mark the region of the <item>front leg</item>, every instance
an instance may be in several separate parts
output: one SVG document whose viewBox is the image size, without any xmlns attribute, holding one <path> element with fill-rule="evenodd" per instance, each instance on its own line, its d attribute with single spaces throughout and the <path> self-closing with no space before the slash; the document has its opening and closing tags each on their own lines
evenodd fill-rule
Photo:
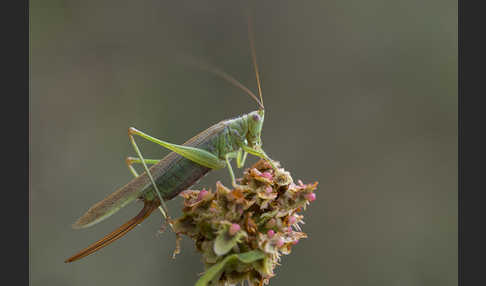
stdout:
<svg viewBox="0 0 486 286">
<path fill-rule="evenodd" d="M 269 158 L 269 157 L 261 148 L 257 149 L 252 148 L 246 145 L 243 145 L 241 146 L 244 151 L 263 159 L 270 163 L 270 164 L 274 170 L 278 170 L 272 159 Z"/>
<path fill-rule="evenodd" d="M 236 181 L 234 173 L 232 167 L 230 163 L 230 159 L 232 158 L 236 158 L 241 157 L 241 155 L 237 155 L 241 152 L 236 151 L 238 152 L 234 152 L 228 153 L 225 155 L 225 158 L 226 164 L 230 174 L 232 182 L 232 186 L 236 189 L 241 189 L 246 190 L 251 189 L 247 186 L 245 186 L 237 184 Z"/>
<path fill-rule="evenodd" d="M 236 159 L 237 163 L 237 167 L 239 168 L 243 167 L 247 157 L 248 153 L 249 152 L 242 152 L 244 151 L 240 148 L 238 151 Z"/>
</svg>

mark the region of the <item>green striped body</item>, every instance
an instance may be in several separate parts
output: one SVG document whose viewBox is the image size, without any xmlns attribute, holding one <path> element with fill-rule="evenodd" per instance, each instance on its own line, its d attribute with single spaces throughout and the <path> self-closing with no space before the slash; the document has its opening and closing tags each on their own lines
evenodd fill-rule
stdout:
<svg viewBox="0 0 486 286">
<path fill-rule="evenodd" d="M 150 169 L 151 173 L 160 192 L 164 200 L 169 200 L 178 195 L 181 191 L 185 190 L 193 185 L 210 171 L 210 168 L 200 165 L 174 152 L 172 152 L 165 157 Z M 218 145 L 225 131 L 224 123 L 220 123 L 213 126 L 187 141 L 182 145 L 203 149 L 213 154 L 217 154 L 218 150 Z M 147 179 L 147 185 L 141 190 L 147 199 L 157 198 L 153 186 Z M 147 177 L 144 172 L 142 176 Z"/>
<path fill-rule="evenodd" d="M 171 152 L 156 164 L 150 167 L 149 169 L 164 200 L 169 200 L 177 196 L 180 192 L 189 188 L 199 180 L 211 170 L 210 168 L 200 165 L 173 152 Z M 237 151 L 245 141 L 248 134 L 248 122 L 251 113 L 236 118 L 222 121 L 210 127 L 187 141 L 182 145 L 203 149 L 211 153 L 224 160 L 227 153 Z M 129 203 L 138 198 L 143 198 L 146 200 L 153 200 L 158 198 L 147 174 L 145 172 L 140 175 L 101 201 L 91 207 L 73 226 L 75 228 L 84 228 L 95 224 L 107 218 Z"/>
</svg>

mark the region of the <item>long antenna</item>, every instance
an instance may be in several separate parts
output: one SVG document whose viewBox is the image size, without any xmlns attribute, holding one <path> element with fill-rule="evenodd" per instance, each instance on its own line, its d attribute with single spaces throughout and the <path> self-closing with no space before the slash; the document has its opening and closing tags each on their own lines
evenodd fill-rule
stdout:
<svg viewBox="0 0 486 286">
<path fill-rule="evenodd" d="M 262 93 L 260 80 L 259 71 L 257 63 L 256 56 L 254 41 L 254 37 L 253 30 L 251 14 L 249 10 L 248 11 L 248 18 L 247 16 L 248 22 L 248 34 L 253 63 L 254 68 L 256 76 L 257 84 L 260 98 L 261 108 L 264 109 Z"/>
<path fill-rule="evenodd" d="M 245 86 L 233 77 L 230 75 L 219 69 L 215 67 L 210 66 L 206 64 L 201 64 L 200 67 L 201 68 L 214 74 L 221 77 L 229 83 L 240 89 L 245 92 L 255 100 L 261 109 L 264 109 L 263 103 L 259 100 L 255 94 Z"/>
<path fill-rule="evenodd" d="M 263 105 L 255 94 L 249 89 L 240 82 L 230 75 L 223 71 L 211 65 L 210 64 L 199 59 L 196 59 L 190 56 L 186 55 L 180 55 L 181 60 L 186 64 L 200 69 L 211 73 L 223 79 L 229 83 L 243 91 L 256 101 L 260 108 L 263 109 Z"/>
</svg>

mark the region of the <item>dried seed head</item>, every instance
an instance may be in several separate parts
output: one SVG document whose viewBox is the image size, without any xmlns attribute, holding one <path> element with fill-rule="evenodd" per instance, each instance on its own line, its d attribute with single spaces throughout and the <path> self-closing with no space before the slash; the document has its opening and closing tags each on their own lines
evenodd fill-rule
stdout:
<svg viewBox="0 0 486 286">
<path fill-rule="evenodd" d="M 274 276 L 273 270 L 279 263 L 281 254 L 290 254 L 292 246 L 307 235 L 299 230 L 304 216 L 298 213 L 305 210 L 306 206 L 316 198 L 314 191 L 317 187 L 317 182 L 313 184 L 305 184 L 299 180 L 297 185 L 293 183 L 290 173 L 281 168 L 274 170 L 266 160 L 261 160 L 245 171 L 243 178 L 239 179 L 244 188 L 240 189 L 229 189 L 217 181 L 216 186 L 216 192 L 203 190 L 199 191 L 186 191 L 180 194 L 184 199 L 183 215 L 174 221 L 174 229 L 178 235 L 184 234 L 192 238 L 196 244 L 196 249 L 202 253 L 204 265 L 208 268 L 219 265 L 221 271 L 208 271 L 201 279 L 207 275 L 213 275 L 205 281 L 216 281 L 220 285 L 243 283 L 245 280 L 250 285 L 258 285 L 267 284 L 270 278 Z M 279 167 L 278 161 L 274 163 Z"/>
</svg>

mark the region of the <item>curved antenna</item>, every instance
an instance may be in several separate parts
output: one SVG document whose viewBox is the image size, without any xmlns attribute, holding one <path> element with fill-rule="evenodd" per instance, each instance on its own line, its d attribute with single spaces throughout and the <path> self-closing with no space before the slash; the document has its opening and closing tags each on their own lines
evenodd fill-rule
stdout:
<svg viewBox="0 0 486 286">
<path fill-rule="evenodd" d="M 221 70 L 216 68 L 216 67 L 209 66 L 208 64 L 199 63 L 199 67 L 220 77 L 229 83 L 240 89 L 246 93 L 255 100 L 261 109 L 264 109 L 263 103 L 258 100 L 257 96 L 250 90 L 245 86 L 233 77 Z"/>
<path fill-rule="evenodd" d="M 257 63 L 256 56 L 254 41 L 254 37 L 252 23 L 251 14 L 248 10 L 248 17 L 247 15 L 248 25 L 248 34 L 253 63 L 254 68 L 256 76 L 257 83 L 260 99 L 260 105 L 261 109 L 264 109 L 262 93 L 260 80 L 259 71 Z"/>
<path fill-rule="evenodd" d="M 259 107 L 263 109 L 263 105 L 255 94 L 240 82 L 230 75 L 219 69 L 207 63 L 187 55 L 179 55 L 181 61 L 188 65 L 190 65 L 211 73 L 223 79 L 229 83 L 243 91 L 256 101 Z"/>
</svg>

